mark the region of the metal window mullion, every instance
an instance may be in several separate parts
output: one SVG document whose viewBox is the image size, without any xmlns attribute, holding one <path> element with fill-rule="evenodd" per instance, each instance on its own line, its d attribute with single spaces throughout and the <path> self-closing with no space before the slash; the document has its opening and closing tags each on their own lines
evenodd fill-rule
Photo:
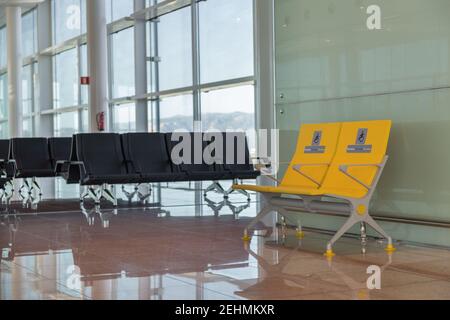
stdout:
<svg viewBox="0 0 450 320">
<path fill-rule="evenodd" d="M 34 124 L 35 118 L 35 111 L 36 113 L 35 106 L 35 63 L 33 62 L 30 67 L 31 71 L 31 80 L 30 78 L 31 90 L 31 136 L 35 136 L 35 122 Z"/>
<path fill-rule="evenodd" d="M 192 26 L 191 30 L 192 50 L 192 58 L 193 80 L 193 119 L 194 123 L 201 123 L 201 101 L 199 85 L 200 85 L 200 63 L 199 40 L 199 21 L 198 16 L 199 10 L 196 0 L 192 0 L 191 5 L 191 22 Z M 201 131 L 202 128 L 194 128 L 195 131 L 197 129 Z"/>
<path fill-rule="evenodd" d="M 108 34 L 107 39 L 107 48 L 108 70 L 108 96 L 110 101 L 112 100 L 113 96 L 114 79 L 113 56 L 112 41 L 113 43 L 113 34 Z M 110 128 L 111 132 L 115 131 L 114 118 L 114 109 L 113 111 L 114 106 L 110 103 L 109 104 L 109 116 Z"/>
<path fill-rule="evenodd" d="M 80 78 L 81 80 L 82 60 L 82 54 L 80 42 L 78 40 L 76 49 L 77 51 L 77 56 L 78 62 L 77 60 L 78 81 L 77 85 L 78 89 L 78 104 L 81 105 L 83 101 L 82 100 L 82 88 Z M 82 132 L 82 126 L 83 128 L 82 119 L 82 109 L 81 109 L 77 111 L 78 121 L 78 128 L 76 128 L 77 133 L 78 132 Z"/>
<path fill-rule="evenodd" d="M 154 56 L 159 58 L 159 47 L 158 28 L 159 18 L 156 20 L 150 21 L 151 25 L 150 26 L 151 30 L 150 35 L 150 44 L 154 46 Z M 158 96 L 152 103 L 152 110 L 154 107 L 154 120 L 156 128 L 156 132 L 161 132 L 160 105 L 160 99 Z M 155 74 L 151 81 L 154 77 L 155 84 L 154 85 L 155 92 L 159 92 L 160 90 L 159 64 L 160 63 L 159 59 L 155 59 L 157 60 L 153 62 L 154 64 L 154 70 Z"/>
</svg>

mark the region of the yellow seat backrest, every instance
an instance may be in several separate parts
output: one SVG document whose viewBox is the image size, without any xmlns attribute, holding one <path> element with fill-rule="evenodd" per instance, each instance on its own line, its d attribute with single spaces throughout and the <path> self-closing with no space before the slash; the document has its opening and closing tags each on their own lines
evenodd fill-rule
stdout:
<svg viewBox="0 0 450 320">
<path fill-rule="evenodd" d="M 332 164 L 328 172 L 322 187 L 325 189 L 340 189 L 353 190 L 355 195 L 367 194 L 368 190 L 363 186 L 346 175 L 339 169 L 344 165 L 349 165 L 347 172 L 369 186 L 371 186 L 377 173 L 377 167 L 369 165 L 377 165 L 382 163 L 386 155 L 387 148 L 392 124 L 389 120 L 376 121 L 354 122 L 343 123 L 336 153 Z M 361 165 L 367 165 L 365 166 L 350 167 L 352 165 Z"/>
<path fill-rule="evenodd" d="M 306 124 L 301 127 L 298 139 L 296 151 L 281 183 L 281 186 L 315 188 L 320 187 L 312 181 L 296 171 L 294 167 L 298 165 L 302 165 L 301 172 L 318 182 L 322 183 L 331 163 L 336 151 L 337 144 L 341 129 L 341 123 L 325 123 L 321 124 Z"/>
</svg>

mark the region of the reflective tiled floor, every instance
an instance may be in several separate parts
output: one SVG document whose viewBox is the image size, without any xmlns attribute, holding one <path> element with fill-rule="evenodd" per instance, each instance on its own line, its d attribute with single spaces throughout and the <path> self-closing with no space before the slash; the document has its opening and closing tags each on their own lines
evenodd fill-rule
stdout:
<svg viewBox="0 0 450 320">
<path fill-rule="evenodd" d="M 369 242 L 366 256 L 360 253 L 360 241 L 344 237 L 334 248 L 338 255 L 333 261 L 327 261 L 322 254 L 329 235 L 307 233 L 306 238 L 300 241 L 288 232 L 284 238 L 279 230 L 274 230 L 269 238 L 255 236 L 248 246 L 241 241 L 242 230 L 256 212 L 256 202 L 248 206 L 236 195 L 234 207 L 244 206 L 238 220 L 231 209 L 224 204 L 219 216 L 215 214 L 221 206 L 191 205 L 166 206 L 162 209 L 103 210 L 97 211 L 90 208 L 71 212 L 30 214 L 4 215 L 0 217 L 0 247 L 2 251 L 0 274 L 0 299 L 237 299 L 450 299 L 450 251 L 401 245 L 393 256 L 388 256 L 383 249 L 385 244 L 374 241 Z M 381 290 L 367 290 L 368 266 L 381 267 Z M 176 194 L 171 190 L 174 202 Z"/>
</svg>

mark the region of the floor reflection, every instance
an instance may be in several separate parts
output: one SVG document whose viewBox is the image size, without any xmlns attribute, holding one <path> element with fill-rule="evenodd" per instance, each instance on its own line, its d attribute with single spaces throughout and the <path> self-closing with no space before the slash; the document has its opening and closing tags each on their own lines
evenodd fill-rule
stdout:
<svg viewBox="0 0 450 320">
<path fill-rule="evenodd" d="M 156 206 L 112 209 L 87 206 L 71 211 L 56 213 L 44 210 L 38 214 L 1 214 L 0 219 L 0 247 L 1 251 L 0 280 L 0 299 L 9 299 L 243 299 L 450 299 L 450 251 L 400 245 L 399 251 L 392 256 L 387 255 L 382 244 L 372 240 L 367 243 L 369 254 L 361 255 L 360 241 L 346 237 L 335 249 L 340 253 L 332 262 L 322 256 L 323 245 L 329 240 L 329 235 L 307 232 L 304 239 L 297 239 L 294 231 L 270 229 L 269 237 L 255 236 L 250 244 L 244 244 L 241 240 L 242 231 L 256 211 L 257 203 L 237 203 L 217 198 L 198 206 Z M 381 290 L 367 289 L 368 271 L 369 266 L 379 266 L 381 274 Z"/>
</svg>

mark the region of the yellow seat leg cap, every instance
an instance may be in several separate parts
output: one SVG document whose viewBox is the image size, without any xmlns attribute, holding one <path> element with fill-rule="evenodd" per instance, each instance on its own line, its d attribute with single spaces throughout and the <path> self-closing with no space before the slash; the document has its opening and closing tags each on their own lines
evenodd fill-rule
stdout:
<svg viewBox="0 0 450 320">
<path fill-rule="evenodd" d="M 385 248 L 385 250 L 386 252 L 391 253 L 395 252 L 397 249 L 391 244 L 389 245 Z"/>
<path fill-rule="evenodd" d="M 331 250 L 327 250 L 325 254 L 323 255 L 328 258 L 332 258 L 336 256 L 336 254 Z"/>
<path fill-rule="evenodd" d="M 303 239 L 305 238 L 305 234 L 306 233 L 302 232 L 297 231 L 296 233 L 296 237 L 299 239 Z"/>
</svg>

